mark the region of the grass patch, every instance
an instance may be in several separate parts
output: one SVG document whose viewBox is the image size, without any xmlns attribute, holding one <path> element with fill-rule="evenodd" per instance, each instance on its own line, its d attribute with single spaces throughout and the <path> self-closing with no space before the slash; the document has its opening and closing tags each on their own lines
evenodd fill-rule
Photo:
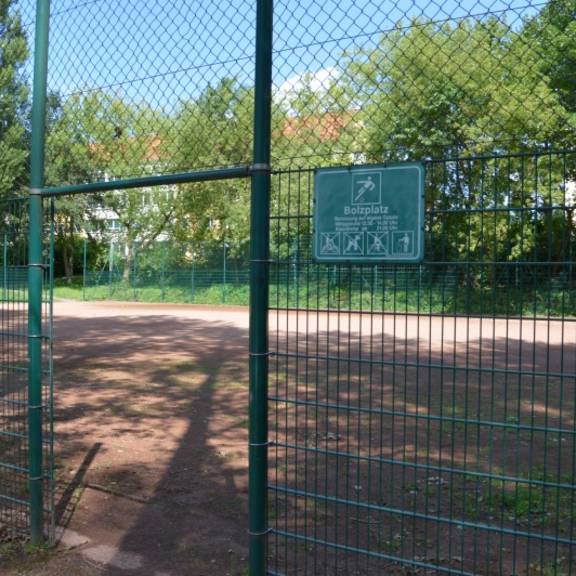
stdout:
<svg viewBox="0 0 576 576">
<path fill-rule="evenodd" d="M 475 494 L 471 492 L 464 493 L 466 516 L 478 520 L 488 517 L 500 517 L 509 522 L 517 522 L 534 527 L 546 526 L 558 523 L 561 534 L 562 528 L 569 519 L 569 515 L 571 508 L 571 490 L 554 486 L 553 484 L 562 483 L 562 480 L 540 472 L 534 472 L 531 476 L 519 475 L 520 478 L 552 484 L 552 486 L 541 484 L 532 484 L 503 481 L 483 482 L 481 490 Z"/>
<path fill-rule="evenodd" d="M 192 293 L 188 286 L 168 286 L 164 287 L 156 285 L 138 286 L 122 283 L 116 283 L 111 286 L 104 285 L 83 287 L 81 281 L 76 280 L 69 284 L 57 279 L 54 288 L 54 297 L 59 299 L 97 301 L 105 300 L 116 301 L 128 301 L 152 303 L 195 304 L 218 305 L 249 305 L 249 288 L 247 284 L 238 286 L 217 284 L 202 288 L 196 288 Z"/>
<path fill-rule="evenodd" d="M 0 527 L 0 565 L 7 566 L 18 566 L 45 561 L 50 554 L 50 550 L 44 546 L 36 546 L 31 544 L 27 538 L 15 534 L 11 532 L 4 527 Z"/>
<path fill-rule="evenodd" d="M 572 316 L 576 314 L 576 290 L 542 284 L 538 288 L 528 289 L 504 285 L 495 290 L 491 288 L 452 284 L 445 286 L 441 277 L 423 280 L 413 273 L 397 278 L 388 277 L 375 282 L 369 278 L 359 279 L 355 276 L 354 282 L 328 277 L 318 278 L 311 273 L 294 278 L 277 278 L 271 273 L 270 305 L 279 308 L 291 308 L 394 311 L 442 314 L 478 314 L 486 317 L 499 316 Z M 54 297 L 64 299 L 94 301 L 101 300 L 183 304 L 228 305 L 248 306 L 249 302 L 249 287 L 247 283 L 229 283 L 213 282 L 191 288 L 190 283 L 160 284 L 143 284 L 118 281 L 111 284 L 91 285 L 83 286 L 81 278 L 77 278 L 69 284 L 60 279 L 55 280 Z"/>
</svg>

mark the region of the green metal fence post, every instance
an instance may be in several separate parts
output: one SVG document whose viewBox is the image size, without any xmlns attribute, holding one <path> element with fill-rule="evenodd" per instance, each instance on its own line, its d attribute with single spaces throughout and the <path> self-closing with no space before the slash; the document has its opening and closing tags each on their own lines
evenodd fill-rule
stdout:
<svg viewBox="0 0 576 576">
<path fill-rule="evenodd" d="M 138 300 L 137 285 L 138 263 L 138 257 L 139 253 L 136 241 L 133 246 L 133 259 L 132 268 L 130 276 L 130 280 L 132 285 L 133 298 L 136 302 Z"/>
<path fill-rule="evenodd" d="M 161 268 L 161 301 L 164 302 L 165 300 L 165 270 L 167 253 L 166 246 L 166 242 L 164 242 L 162 247 Z"/>
<path fill-rule="evenodd" d="M 113 272 L 114 270 L 114 239 L 111 239 L 110 247 L 109 252 L 109 275 L 108 273 L 109 296 L 111 299 L 112 293 Z"/>
<path fill-rule="evenodd" d="M 192 257 L 191 278 L 191 302 L 194 303 L 195 299 L 195 259 L 196 255 L 193 249 L 192 253 Z"/>
<path fill-rule="evenodd" d="M 86 285 L 87 263 L 87 238 L 84 238 L 83 247 L 83 288 L 82 290 L 83 300 L 86 300 Z"/>
<path fill-rule="evenodd" d="M 4 302 L 7 298 L 8 276 L 8 255 L 7 240 L 7 236 L 8 235 L 4 234 L 3 241 L 3 293 L 2 298 Z"/>
<path fill-rule="evenodd" d="M 251 201 L 251 239 L 250 246 L 251 256 L 250 279 L 250 382 L 249 469 L 249 576 L 264 576 L 266 571 L 267 513 L 268 404 L 268 302 L 269 294 L 270 172 L 272 57 L 273 0 L 257 0 L 255 89 L 254 102 L 254 144 Z"/>
<path fill-rule="evenodd" d="M 223 275 L 222 279 L 223 283 L 222 292 L 222 303 L 225 304 L 226 302 L 227 279 L 227 245 L 224 239 L 223 248 Z"/>
<path fill-rule="evenodd" d="M 195 257 L 196 259 L 196 254 L 193 249 L 192 251 L 192 269 L 190 273 L 190 303 L 191 301 L 193 305 L 194 304 L 195 288 L 196 280 L 194 276 L 195 276 L 196 268 L 196 264 Z"/>
<path fill-rule="evenodd" d="M 29 211 L 28 298 L 28 430 L 29 452 L 30 528 L 31 541 L 34 546 L 43 543 L 43 502 L 43 447 L 42 348 L 42 312 L 43 256 L 42 251 L 43 229 L 42 199 L 41 192 L 44 182 L 44 162 L 48 48 L 50 0 L 37 0 L 34 63 L 34 81 L 33 92 Z"/>
</svg>

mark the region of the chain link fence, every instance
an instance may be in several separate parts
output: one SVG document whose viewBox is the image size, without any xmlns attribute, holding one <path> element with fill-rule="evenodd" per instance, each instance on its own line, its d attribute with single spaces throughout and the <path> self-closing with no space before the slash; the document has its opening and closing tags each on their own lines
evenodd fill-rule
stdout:
<svg viewBox="0 0 576 576">
<path fill-rule="evenodd" d="M 267 529 L 251 535 L 267 541 L 266 561 L 268 574 L 445 574 L 497 576 L 568 576 L 574 571 L 575 437 L 574 211 L 576 207 L 576 79 L 576 22 L 574 0 L 419 1 L 361 0 L 355 2 L 275 0 L 271 88 L 271 182 L 270 259 L 251 259 L 267 267 L 270 280 L 268 345 L 257 354 L 270 367 L 268 425 L 269 471 Z M 114 221 L 121 233 L 118 245 L 148 245 L 146 252 L 158 252 L 167 237 L 181 247 L 213 242 L 221 254 L 228 229 L 242 247 L 269 239 L 250 237 L 250 190 L 246 184 L 255 136 L 268 130 L 252 126 L 252 117 L 267 108 L 266 98 L 255 101 L 256 10 L 269 2 L 124 2 L 52 0 L 45 185 L 60 196 L 54 216 L 56 247 L 64 262 L 88 223 L 97 230 Z M 426 166 L 425 260 L 418 266 L 319 264 L 311 258 L 314 168 L 420 161 Z M 170 299 L 172 289 L 189 302 L 213 290 L 227 303 L 244 291 L 246 259 L 238 258 L 237 273 L 204 260 L 192 274 L 194 258 L 163 268 L 120 249 L 85 267 L 84 295 L 104 289 L 108 297 Z M 8 14 L 22 19 L 24 34 L 12 52 L 18 82 L 9 85 L 11 139 L 1 141 L 11 151 L 27 140 L 33 5 L 25 1 L 7 3 Z M 7 171 L 26 181 L 26 144 L 7 166 L 20 166 Z M 18 262 L 4 259 L 6 282 L 15 281 Z"/>
</svg>

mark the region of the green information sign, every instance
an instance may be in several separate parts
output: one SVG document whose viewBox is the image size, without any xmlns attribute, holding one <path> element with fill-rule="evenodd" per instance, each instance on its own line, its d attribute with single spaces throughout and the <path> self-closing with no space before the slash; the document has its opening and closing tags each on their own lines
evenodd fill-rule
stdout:
<svg viewBox="0 0 576 576">
<path fill-rule="evenodd" d="M 362 166 L 347 168 L 336 168 L 318 169 L 315 174 L 315 204 L 314 259 L 320 262 L 355 262 L 359 263 L 390 262 L 413 263 L 421 261 L 423 257 L 424 193 L 424 166 L 419 163 L 409 163 L 390 166 Z"/>
</svg>

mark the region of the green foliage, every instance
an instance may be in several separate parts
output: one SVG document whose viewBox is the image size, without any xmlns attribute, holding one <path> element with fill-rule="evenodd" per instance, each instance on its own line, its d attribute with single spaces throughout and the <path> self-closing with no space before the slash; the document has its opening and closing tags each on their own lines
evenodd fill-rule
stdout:
<svg viewBox="0 0 576 576">
<path fill-rule="evenodd" d="M 0 112 L 2 120 L 0 124 L 0 198 L 19 195 L 27 179 L 27 145 L 26 118 L 28 107 L 28 87 L 23 75 L 23 67 L 28 57 L 28 43 L 19 12 L 15 8 L 16 0 L 0 0 Z"/>
<path fill-rule="evenodd" d="M 543 9 L 540 14 L 529 22 L 526 28 L 526 37 L 540 56 L 536 62 L 538 67 L 549 79 L 549 85 L 552 90 L 558 93 L 561 102 L 570 112 L 576 112 L 576 0 L 551 0 Z"/>
<path fill-rule="evenodd" d="M 173 133 L 168 135 L 172 145 L 170 163 L 177 170 L 185 171 L 190 169 L 245 164 L 250 163 L 252 148 L 252 131 L 253 91 L 239 85 L 235 79 L 225 78 L 215 86 L 209 85 L 197 99 L 184 102 L 177 114 L 172 127 Z"/>
<path fill-rule="evenodd" d="M 404 311 L 425 314 L 487 314 L 504 317 L 526 315 L 558 317 L 576 314 L 576 289 L 537 277 L 529 279 L 526 271 L 511 272 L 525 281 L 514 285 L 513 276 L 507 284 L 494 286 L 484 282 L 476 286 L 471 280 L 473 273 L 463 280 L 449 271 L 439 272 L 437 276 L 427 275 L 417 270 L 383 270 L 373 267 L 356 267 L 347 271 L 328 266 L 316 271 L 293 268 L 278 270 L 271 275 L 270 300 L 273 306 L 290 309 L 305 305 L 331 310 L 380 310 L 384 312 Z M 249 270 L 246 263 L 239 266 L 229 263 L 225 283 L 223 267 L 199 268 L 185 267 L 171 268 L 151 259 L 136 266 L 136 271 L 127 282 L 119 271 L 109 273 L 107 263 L 98 269 L 87 272 L 84 285 L 81 277 L 76 277 L 73 283 L 57 282 L 55 297 L 74 299 L 98 300 L 103 299 L 179 303 L 228 304 L 249 305 Z"/>
<path fill-rule="evenodd" d="M 276 167 L 345 164 L 358 159 L 351 152 L 361 152 L 360 161 L 467 158 L 429 166 L 426 203 L 429 213 L 440 212 L 428 222 L 430 237 L 450 239 L 427 247 L 428 259 L 500 261 L 565 258 L 572 251 L 573 211 L 544 211 L 568 203 L 561 184 L 576 176 L 576 163 L 552 157 L 534 161 L 508 156 L 570 146 L 576 135 L 575 0 L 551 0 L 538 14 L 514 26 L 498 15 L 438 23 L 423 18 L 399 22 L 395 31 L 384 33 L 376 46 L 340 53 L 335 67 L 325 71 L 321 81 L 308 71 L 274 97 L 272 125 L 273 155 Z M 73 96 L 63 101 L 52 94 L 49 126 L 47 176 L 50 184 L 250 164 L 252 144 L 253 90 L 232 77 L 224 77 L 206 86 L 200 94 L 182 99 L 172 114 L 100 90 Z M 127 244 L 124 280 L 128 280 L 135 247 L 145 249 L 161 239 L 169 239 L 181 245 L 184 264 L 205 259 L 193 246 L 210 243 L 219 248 L 226 242 L 231 258 L 246 254 L 249 239 L 249 187 L 247 181 L 225 181 L 68 199 L 59 204 L 60 218 L 58 232 L 71 247 L 80 230 L 88 226 L 96 237 L 108 242 L 97 207 L 103 205 L 114 214 Z M 280 258 L 309 257 L 309 246 L 291 245 L 290 237 L 310 238 L 310 222 L 302 217 L 297 224 L 279 224 L 271 233 Z M 310 209 L 311 197 L 302 194 L 297 207 L 289 205 L 291 195 L 283 193 L 278 179 L 273 180 L 272 213 L 285 215 Z M 301 186 L 298 174 L 287 176 L 281 186 Z M 496 279 L 477 274 L 473 280 L 477 288 Z M 489 155 L 507 156 L 501 160 L 473 161 L 474 156 Z M 465 217 L 450 211 L 465 209 L 478 210 Z M 492 207 L 510 208 L 510 212 L 486 212 Z"/>
<path fill-rule="evenodd" d="M 360 107 L 366 125 L 365 146 L 372 160 L 402 160 L 406 158 L 444 158 L 498 151 L 512 152 L 557 142 L 569 127 L 574 135 L 576 125 L 573 117 L 562 105 L 555 91 L 538 69 L 539 55 L 527 36 L 515 33 L 511 28 L 495 18 L 438 25 L 416 20 L 410 26 L 383 37 L 378 48 L 349 55 L 346 73 L 352 91 L 365 95 Z"/>
</svg>

